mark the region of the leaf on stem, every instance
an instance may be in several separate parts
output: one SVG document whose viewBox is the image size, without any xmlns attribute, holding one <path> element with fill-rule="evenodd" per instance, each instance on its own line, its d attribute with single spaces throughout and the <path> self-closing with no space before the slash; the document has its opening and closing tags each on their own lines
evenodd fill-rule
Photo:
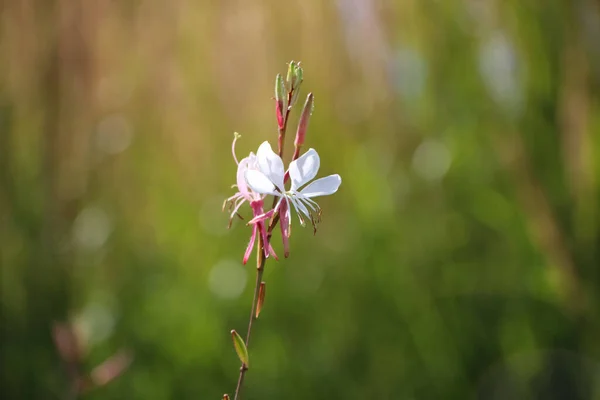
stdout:
<svg viewBox="0 0 600 400">
<path fill-rule="evenodd" d="M 240 335 L 234 330 L 232 330 L 231 333 L 235 350 L 240 360 L 243 364 L 247 366 L 249 365 L 248 352 L 244 341 Z"/>
<path fill-rule="evenodd" d="M 255 314 L 255 318 L 258 318 L 262 308 L 264 301 L 266 289 L 266 285 L 265 282 L 261 282 L 259 289 L 258 299 L 257 306 Z"/>
</svg>

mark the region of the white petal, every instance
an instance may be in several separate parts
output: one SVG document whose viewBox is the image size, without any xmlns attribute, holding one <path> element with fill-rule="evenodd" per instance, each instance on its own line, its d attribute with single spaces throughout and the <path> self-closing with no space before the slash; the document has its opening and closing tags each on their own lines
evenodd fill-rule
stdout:
<svg viewBox="0 0 600 400">
<path fill-rule="evenodd" d="M 300 191 L 301 194 L 307 197 L 314 197 L 328 195 L 335 193 L 338 189 L 341 183 L 341 178 L 339 175 L 335 174 L 317 180 L 313 182 Z"/>
<path fill-rule="evenodd" d="M 270 181 L 281 191 L 284 192 L 284 167 L 283 162 L 277 154 L 273 152 L 269 143 L 265 140 L 260 146 L 257 152 L 257 159 L 259 167 L 263 174 L 267 176 Z"/>
<path fill-rule="evenodd" d="M 248 185 L 252 190 L 258 193 L 263 194 L 267 194 L 280 195 L 275 191 L 275 187 L 271 181 L 262 172 L 254 170 L 247 170 L 245 173 L 245 178 Z"/>
<path fill-rule="evenodd" d="M 249 156 L 245 158 L 248 160 L 248 169 L 259 169 L 256 155 L 252 152 L 250 152 Z"/>
<path fill-rule="evenodd" d="M 245 196 L 250 196 L 245 178 L 245 173 L 248 169 L 249 162 L 249 158 L 247 157 L 239 162 L 236 176 L 237 186 L 240 193 Z"/>
<path fill-rule="evenodd" d="M 312 148 L 309 150 L 296 160 L 292 161 L 289 166 L 289 175 L 291 179 L 291 190 L 297 190 L 315 177 L 320 167 L 320 159 L 318 153 Z"/>
</svg>

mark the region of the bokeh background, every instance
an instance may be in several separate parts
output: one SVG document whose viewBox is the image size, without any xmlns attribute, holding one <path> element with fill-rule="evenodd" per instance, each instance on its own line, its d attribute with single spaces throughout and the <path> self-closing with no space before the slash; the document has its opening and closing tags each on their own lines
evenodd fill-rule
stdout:
<svg viewBox="0 0 600 400">
<path fill-rule="evenodd" d="M 165 1 L 8 0 L 1 5 L 0 143 L 1 389 L 5 399 L 216 399 L 235 390 L 239 366 L 228 332 L 233 328 L 245 335 L 254 281 L 254 267 L 240 264 L 250 231 L 240 220 L 227 230 L 228 214 L 220 212 L 223 200 L 232 194 L 236 168 L 230 150 L 234 130 L 243 134 L 237 146 L 239 158 L 277 136 L 273 99 L 274 77 L 291 60 L 301 60 L 304 70 L 303 96 L 314 91 L 316 104 L 306 143 L 321 153 L 321 176 L 338 172 L 344 180 L 338 194 L 322 199 L 323 221 L 316 236 L 294 222 L 290 258 L 266 263 L 267 297 L 250 345 L 251 367 L 243 389 L 244 399 L 600 399 L 600 5 L 595 1 L 439 0 Z M 79 372 L 91 373 L 98 385 L 78 397 L 72 391 Z M 274 235 L 275 250 L 282 254 L 279 234 Z M 291 137 L 299 113 L 292 112 Z M 128 369 L 110 380 L 131 359 Z"/>
</svg>

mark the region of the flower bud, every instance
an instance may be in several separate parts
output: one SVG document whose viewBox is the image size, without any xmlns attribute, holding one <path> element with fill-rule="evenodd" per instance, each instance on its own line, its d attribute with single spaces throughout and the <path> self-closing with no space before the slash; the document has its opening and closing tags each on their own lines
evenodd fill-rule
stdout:
<svg viewBox="0 0 600 400">
<path fill-rule="evenodd" d="M 291 108 L 292 107 L 296 104 L 297 100 L 299 97 L 300 92 L 298 88 L 297 89 L 292 91 L 292 94 L 289 107 Z"/>
<path fill-rule="evenodd" d="M 295 61 L 291 60 L 288 66 L 288 69 L 286 77 L 286 82 L 288 85 L 291 90 L 291 83 L 295 74 L 296 65 L 297 65 Z"/>
<path fill-rule="evenodd" d="M 293 88 L 295 89 L 299 88 L 300 84 L 303 82 L 303 70 L 300 66 L 299 63 L 296 68 L 295 81 L 292 82 L 294 83 Z"/>
<path fill-rule="evenodd" d="M 289 91 L 292 92 L 298 89 L 303 80 L 303 70 L 300 66 L 300 62 L 290 61 L 288 69 L 286 79 L 287 86 Z"/>
<path fill-rule="evenodd" d="M 279 73 L 276 78 L 275 93 L 277 119 L 277 121 L 279 128 L 282 129 L 284 125 L 285 121 L 285 115 L 287 111 L 287 95 L 285 85 L 282 77 Z"/>
<path fill-rule="evenodd" d="M 314 97 L 312 93 L 309 93 L 306 100 L 299 122 L 297 130 L 294 145 L 298 150 L 304 143 L 305 138 L 309 120 L 311 115 L 314 108 Z"/>
</svg>

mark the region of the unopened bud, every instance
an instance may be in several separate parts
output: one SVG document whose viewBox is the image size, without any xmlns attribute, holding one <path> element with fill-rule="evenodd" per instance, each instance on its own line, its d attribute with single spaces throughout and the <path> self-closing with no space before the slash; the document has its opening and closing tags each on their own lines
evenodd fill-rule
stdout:
<svg viewBox="0 0 600 400">
<path fill-rule="evenodd" d="M 303 81 L 303 70 L 298 63 L 297 67 L 296 65 L 296 70 L 295 79 L 293 82 L 293 88 L 295 89 L 299 88 L 300 85 Z"/>
<path fill-rule="evenodd" d="M 291 88 L 291 83 L 295 74 L 295 70 L 297 65 L 295 61 L 292 60 L 288 65 L 288 68 L 286 78 L 286 82 L 289 86 L 290 90 Z"/>
<path fill-rule="evenodd" d="M 289 106 L 288 108 L 289 108 L 293 107 L 296 103 L 299 97 L 300 92 L 298 88 L 296 88 L 296 89 L 292 91 L 292 94 Z"/>
<path fill-rule="evenodd" d="M 282 77 L 281 74 L 277 74 L 276 78 L 275 93 L 275 97 L 277 101 L 284 101 L 287 96 L 285 85 Z"/>
<path fill-rule="evenodd" d="M 223 399 L 221 400 L 230 400 L 230 398 L 228 394 L 224 394 L 223 397 Z"/>
<path fill-rule="evenodd" d="M 314 108 L 314 97 L 312 93 L 309 93 L 306 100 L 299 122 L 295 140 L 294 145 L 298 150 L 304 143 L 305 138 L 309 120 L 311 115 Z"/>
<path fill-rule="evenodd" d="M 279 128 L 282 129 L 284 125 L 285 121 L 285 115 L 287 108 L 287 95 L 284 81 L 280 73 L 276 78 L 275 92 L 276 108 L 277 120 Z"/>
<path fill-rule="evenodd" d="M 291 61 L 289 64 L 286 79 L 287 86 L 289 91 L 292 92 L 298 89 L 303 80 L 303 71 L 300 65 L 300 62 Z"/>
</svg>

